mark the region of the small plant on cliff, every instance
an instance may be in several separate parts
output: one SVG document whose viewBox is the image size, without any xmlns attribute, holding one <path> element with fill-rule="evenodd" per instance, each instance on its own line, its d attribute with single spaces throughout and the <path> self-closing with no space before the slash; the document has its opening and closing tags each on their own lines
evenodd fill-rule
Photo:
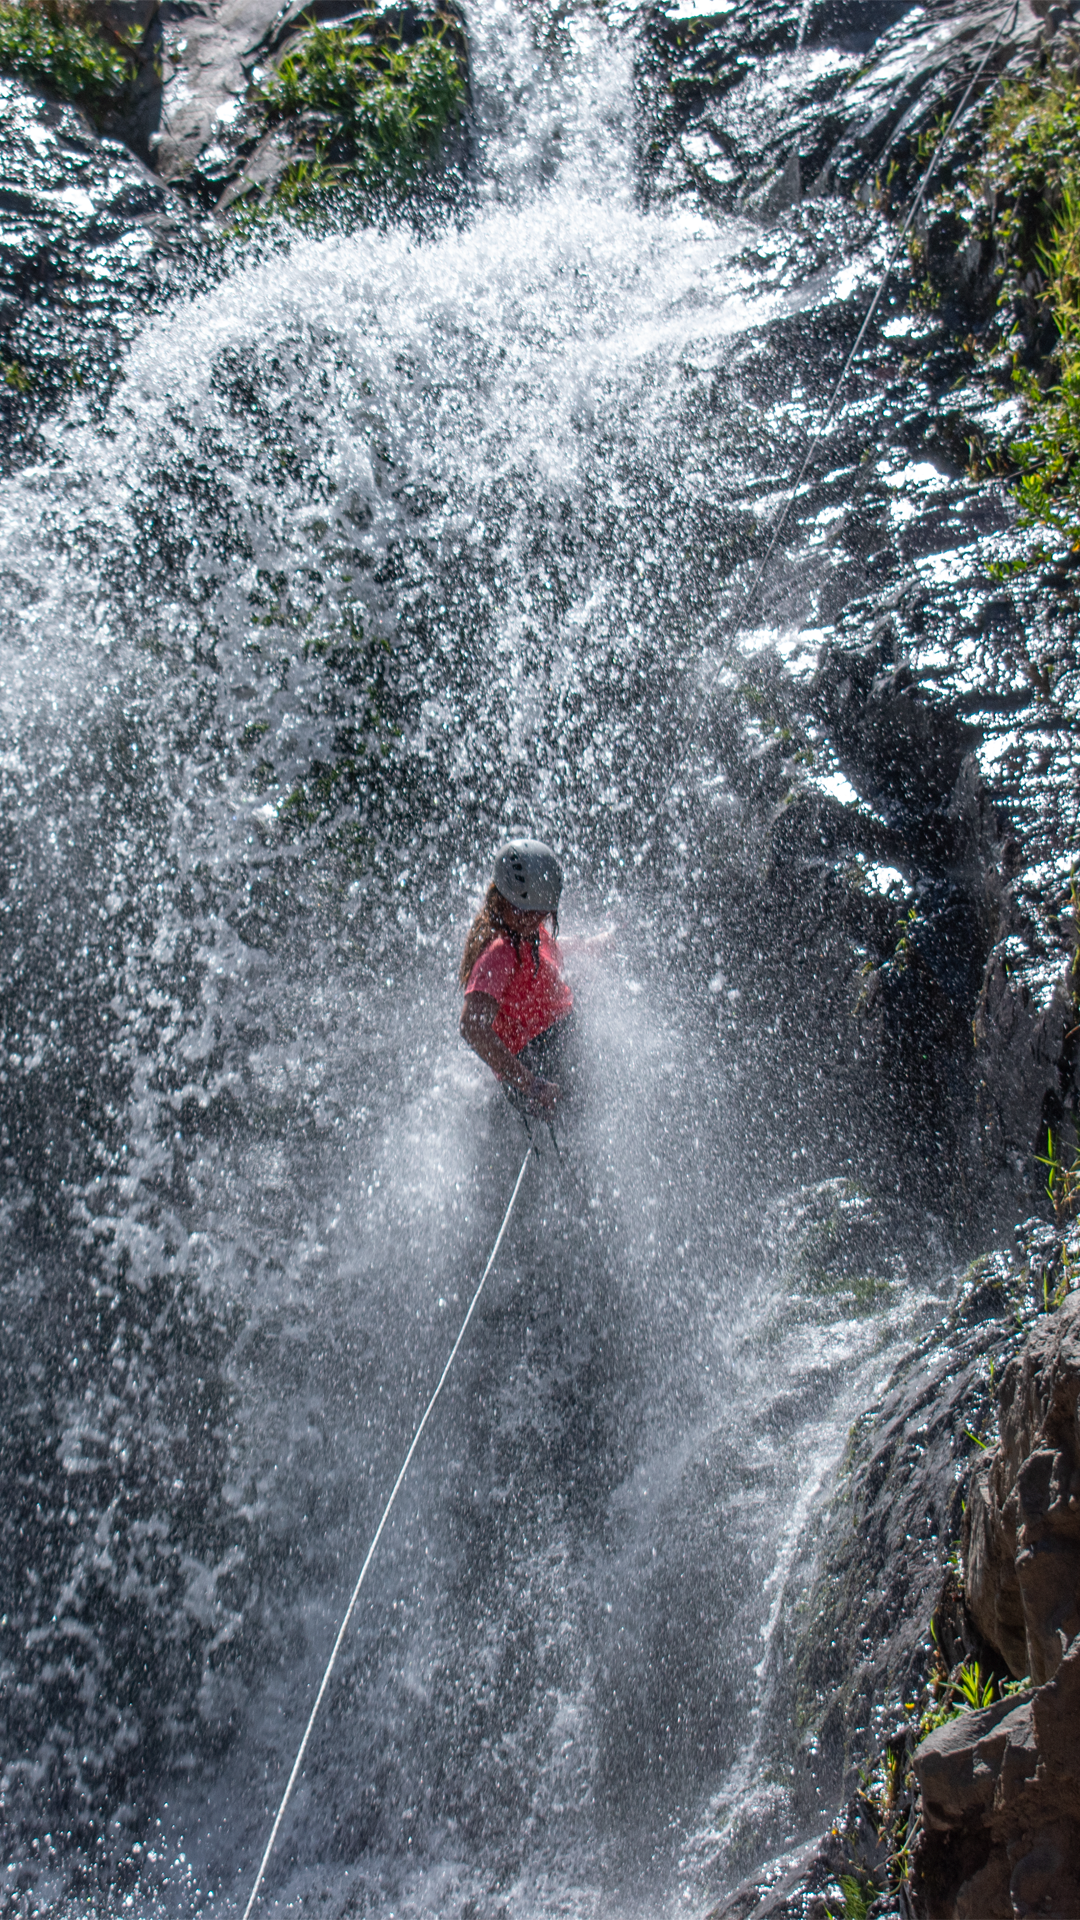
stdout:
<svg viewBox="0 0 1080 1920">
<path fill-rule="evenodd" d="M 852 1875 L 844 1875 L 839 1878 L 839 1886 L 844 1902 L 842 1920 L 866 1920 L 871 1902 L 880 1890 L 874 1884 L 867 1887 Z"/>
<path fill-rule="evenodd" d="M 1071 1160 L 1067 1165 L 1062 1155 L 1060 1137 L 1056 1138 L 1051 1128 L 1047 1130 L 1047 1153 L 1035 1155 L 1036 1163 L 1047 1169 L 1045 1189 L 1054 1211 L 1055 1219 L 1060 1222 L 1072 1219 L 1080 1203 L 1080 1142 L 1075 1146 Z M 1067 1276 L 1061 1298 L 1069 1289 Z M 1060 1304 L 1056 1298 L 1054 1304 Z"/>
<path fill-rule="evenodd" d="M 931 1697 L 918 1722 L 917 1741 L 921 1742 L 931 1733 L 966 1712 L 987 1708 L 1006 1695 L 1007 1687 L 990 1675 L 985 1675 L 978 1660 L 971 1660 L 963 1663 L 950 1674 L 938 1652 L 931 1684 Z"/>
<path fill-rule="evenodd" d="M 995 1683 L 991 1676 L 983 1677 L 979 1662 L 974 1660 L 961 1665 L 957 1679 L 957 1683 L 960 1693 L 968 1708 L 976 1710 L 990 1706 L 994 1701 Z"/>
<path fill-rule="evenodd" d="M 22 0 L 16 5 L 0 0 L 0 73 L 45 86 L 64 99 L 79 104 L 93 113 L 102 113 L 119 102 L 132 76 L 134 64 L 130 47 L 76 0 Z"/>
</svg>

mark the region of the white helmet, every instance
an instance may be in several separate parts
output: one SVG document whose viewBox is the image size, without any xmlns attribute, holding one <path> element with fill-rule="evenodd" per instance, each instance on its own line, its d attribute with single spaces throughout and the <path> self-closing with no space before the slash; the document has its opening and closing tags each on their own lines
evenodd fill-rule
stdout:
<svg viewBox="0 0 1080 1920">
<path fill-rule="evenodd" d="M 520 910 L 547 913 L 557 913 L 562 884 L 562 872 L 553 850 L 543 843 L 527 838 L 515 838 L 504 844 L 496 854 L 492 878 L 499 892 L 512 905 Z"/>
</svg>

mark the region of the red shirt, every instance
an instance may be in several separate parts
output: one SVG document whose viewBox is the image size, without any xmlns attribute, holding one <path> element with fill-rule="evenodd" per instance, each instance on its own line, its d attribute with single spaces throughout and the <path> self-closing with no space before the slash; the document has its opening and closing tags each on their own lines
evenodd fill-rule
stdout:
<svg viewBox="0 0 1080 1920">
<path fill-rule="evenodd" d="M 560 948 L 543 926 L 539 936 L 539 961 L 535 964 L 532 943 L 522 939 L 519 959 L 509 938 L 499 937 L 486 947 L 474 965 L 466 987 L 466 993 L 483 992 L 498 1002 L 498 1012 L 493 1022 L 493 1031 L 513 1055 L 518 1055 L 527 1044 L 567 1014 L 573 1006 L 572 991 L 562 976 Z"/>
</svg>

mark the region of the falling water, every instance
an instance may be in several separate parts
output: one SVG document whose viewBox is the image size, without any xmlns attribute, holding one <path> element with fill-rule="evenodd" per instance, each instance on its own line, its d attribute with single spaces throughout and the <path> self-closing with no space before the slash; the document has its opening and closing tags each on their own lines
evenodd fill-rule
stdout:
<svg viewBox="0 0 1080 1920">
<path fill-rule="evenodd" d="M 541 1153 L 483 1307 L 378 1562 L 267 1884 L 267 1912 L 534 1917 L 691 1911 L 792 1828 L 791 1802 L 764 1740 L 788 1578 L 816 1498 L 918 1295 L 862 1318 L 793 1298 L 746 1226 L 751 1163 L 715 1059 L 716 1001 L 679 969 L 693 896 L 635 861 L 746 530 L 791 465 L 780 373 L 775 410 L 740 385 L 746 351 L 777 318 L 871 284 L 878 239 L 842 213 L 805 286 L 747 262 L 748 226 L 638 202 L 632 160 L 631 38 L 588 9 L 533 19 L 497 0 L 470 8 L 479 149 L 467 216 L 422 238 L 405 228 L 250 249 L 214 287 L 145 327 L 103 425 L 77 406 L 54 428 L 43 462 L 3 486 L 3 791 L 16 871 L 4 921 L 8 1074 L 17 1098 L 7 1225 L 25 1313 L 71 1253 L 32 1238 L 23 1201 L 45 1157 L 53 1212 L 71 1200 L 84 1259 L 130 1293 L 185 1275 L 222 1325 L 228 1405 L 213 1417 L 232 1543 L 186 1587 L 186 1614 L 218 1635 L 198 1696 L 203 1745 L 166 1738 L 150 1816 L 114 1894 L 119 1910 L 231 1912 L 243 1898 L 366 1540 L 495 1232 L 524 1147 L 516 1122 L 456 1036 L 455 958 L 497 834 L 526 821 L 565 852 L 569 933 L 614 920 L 612 954 L 576 971 L 594 1093 L 561 1162 Z M 64 1444 L 75 1462 L 93 1462 L 93 1425 L 73 1385 Z"/>
</svg>

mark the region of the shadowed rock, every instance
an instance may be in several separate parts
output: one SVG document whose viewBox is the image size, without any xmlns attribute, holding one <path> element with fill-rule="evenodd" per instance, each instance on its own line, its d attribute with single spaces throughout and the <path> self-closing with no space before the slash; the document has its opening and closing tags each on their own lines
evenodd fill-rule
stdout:
<svg viewBox="0 0 1080 1920">
<path fill-rule="evenodd" d="M 982 1712 L 965 1714 L 930 1735 L 915 1752 L 914 1765 L 922 1796 L 924 1832 L 917 1856 L 914 1887 L 926 1920 L 1006 1920 L 1018 1915 L 1076 1916 L 1080 1881 L 1080 1754 L 1075 1733 L 1080 1722 L 1080 1639 L 1070 1647 L 1053 1681 L 1016 1705 L 1008 1700 Z"/>
<path fill-rule="evenodd" d="M 999 1392 L 1001 1438 L 997 1447 L 973 1477 L 966 1519 L 965 1585 L 969 1610 L 980 1630 L 1018 1677 L 1029 1672 L 1037 1686 L 1053 1676 L 1080 1627 L 1080 1436 L 1076 1409 L 1080 1392 L 1080 1297 L 1075 1297 L 1032 1333 L 1023 1351 L 1007 1368 Z"/>
<path fill-rule="evenodd" d="M 978 1629 L 1018 1676 L 1030 1671 L 1036 1689 L 1018 1702 L 1008 1698 L 981 1712 L 964 1714 L 932 1733 L 917 1750 L 913 1762 L 922 1797 L 923 1836 L 917 1852 L 914 1885 L 926 1920 L 1002 1920 L 1018 1914 L 1076 1915 L 1080 1885 L 1080 1458 L 1077 1413 L 1080 1384 L 1080 1297 L 1074 1297 L 1030 1334 L 1023 1350 L 1006 1368 L 999 1391 L 1001 1441 L 972 1477 L 966 1520 L 965 1585 L 968 1608 Z"/>
</svg>

